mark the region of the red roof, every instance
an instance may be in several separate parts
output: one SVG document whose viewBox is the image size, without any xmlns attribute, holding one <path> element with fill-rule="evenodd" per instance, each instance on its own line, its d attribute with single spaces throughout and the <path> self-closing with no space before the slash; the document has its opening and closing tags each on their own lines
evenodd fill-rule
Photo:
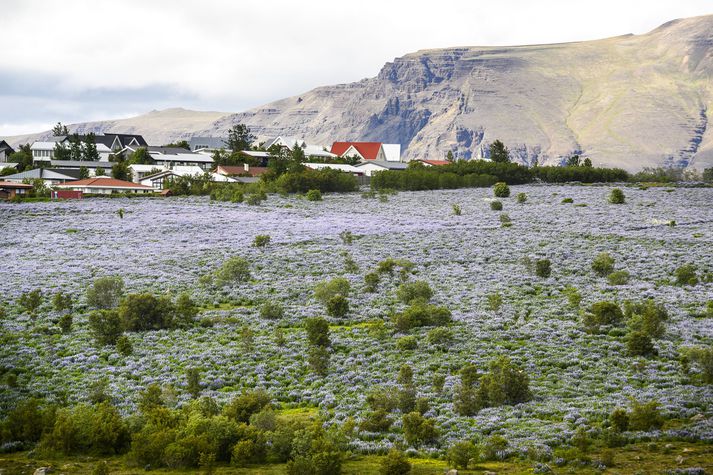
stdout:
<svg viewBox="0 0 713 475">
<path fill-rule="evenodd" d="M 381 148 L 382 144 L 381 142 L 334 142 L 331 149 L 331 153 L 335 154 L 341 157 L 352 145 L 364 159 L 373 160 L 378 159 L 378 154 Z"/>
<path fill-rule="evenodd" d="M 419 160 L 426 164 L 428 164 L 434 166 L 442 166 L 451 164 L 451 162 L 446 160 Z"/>
<path fill-rule="evenodd" d="M 30 184 L 17 183 L 4 181 L 0 181 L 0 188 L 5 188 L 26 189 L 30 189 L 34 186 Z"/>
<path fill-rule="evenodd" d="M 56 186 L 59 187 L 92 187 L 103 188 L 101 187 L 110 188 L 132 188 L 153 189 L 151 187 L 135 183 L 108 177 L 95 177 L 68 182 Z"/>
</svg>

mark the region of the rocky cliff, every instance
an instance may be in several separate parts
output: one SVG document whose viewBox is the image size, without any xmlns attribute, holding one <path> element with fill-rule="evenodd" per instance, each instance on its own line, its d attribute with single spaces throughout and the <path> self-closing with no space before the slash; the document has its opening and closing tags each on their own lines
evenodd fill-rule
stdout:
<svg viewBox="0 0 713 475">
<path fill-rule="evenodd" d="M 239 121 L 248 124 L 261 138 L 277 135 L 303 136 L 311 142 L 328 144 L 335 140 L 375 140 L 402 144 L 406 158 L 443 158 L 450 149 L 456 157 L 471 158 L 487 155 L 487 144 L 498 138 L 505 142 L 518 162 L 556 164 L 574 152 L 591 158 L 595 164 L 636 169 L 646 166 L 713 167 L 713 134 L 707 118 L 713 109 L 713 15 L 669 22 L 647 34 L 576 43 L 506 47 L 465 47 L 419 51 L 388 62 L 376 77 L 349 84 L 321 87 L 294 97 L 284 99 L 241 113 L 222 116 L 206 127 L 175 131 L 169 138 L 221 134 Z"/>
</svg>

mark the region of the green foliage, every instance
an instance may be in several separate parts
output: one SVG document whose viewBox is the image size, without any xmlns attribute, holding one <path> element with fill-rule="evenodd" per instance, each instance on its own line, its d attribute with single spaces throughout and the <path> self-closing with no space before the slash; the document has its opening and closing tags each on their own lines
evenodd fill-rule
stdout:
<svg viewBox="0 0 713 475">
<path fill-rule="evenodd" d="M 427 335 L 427 340 L 429 344 L 437 346 L 442 346 L 446 345 L 452 341 L 453 337 L 453 333 L 450 329 L 443 327 L 438 327 L 430 330 Z"/>
<path fill-rule="evenodd" d="M 381 459 L 379 470 L 379 475 L 407 475 L 411 473 L 411 465 L 403 452 L 393 447 L 384 458 Z"/>
<path fill-rule="evenodd" d="M 551 263 L 549 259 L 538 259 L 535 263 L 535 273 L 538 277 L 543 278 L 548 278 L 551 274 Z"/>
<path fill-rule="evenodd" d="M 306 331 L 309 344 L 313 346 L 318 346 L 327 347 L 331 344 L 329 336 L 329 327 L 328 322 L 323 318 L 319 317 L 305 318 L 304 326 Z"/>
<path fill-rule="evenodd" d="M 675 270 L 675 274 L 676 280 L 677 285 L 684 286 L 688 285 L 693 286 L 697 285 L 699 283 L 699 279 L 697 275 L 697 268 L 695 264 L 689 263 L 690 264 L 685 264 L 679 267 Z"/>
<path fill-rule="evenodd" d="M 433 292 L 428 283 L 424 281 L 418 281 L 402 283 L 397 290 L 397 297 L 402 303 L 409 304 L 417 301 L 425 303 L 429 301 L 433 297 Z"/>
<path fill-rule="evenodd" d="M 621 408 L 617 408 L 612 411 L 609 417 L 610 424 L 613 429 L 618 432 L 624 432 L 628 430 L 629 424 L 629 416 L 626 410 Z"/>
<path fill-rule="evenodd" d="M 339 236 L 343 244 L 347 245 L 351 245 L 353 243 L 354 237 L 353 233 L 351 231 L 345 230 L 341 232 L 340 232 Z"/>
<path fill-rule="evenodd" d="M 689 347 L 682 350 L 683 355 L 697 368 L 701 382 L 705 384 L 713 384 L 713 347 L 709 346 L 701 346 L 697 347 Z"/>
<path fill-rule="evenodd" d="M 347 298 L 340 294 L 334 296 L 329 299 L 326 305 L 326 309 L 328 314 L 333 317 L 342 317 L 346 316 L 349 311 L 349 302 Z"/>
<path fill-rule="evenodd" d="M 619 285 L 625 285 L 630 280 L 630 275 L 628 271 L 622 270 L 612 272 L 607 278 L 608 285 L 618 286 Z"/>
<path fill-rule="evenodd" d="M 404 351 L 415 350 L 418 346 L 416 338 L 413 336 L 405 336 L 398 339 L 396 343 L 396 346 L 399 351 Z"/>
<path fill-rule="evenodd" d="M 490 202 L 490 209 L 494 211 L 502 211 L 503 207 L 503 205 L 501 201 L 497 200 L 494 200 Z"/>
<path fill-rule="evenodd" d="M 669 319 L 668 312 L 663 304 L 657 304 L 651 299 L 637 303 L 626 302 L 624 308 L 624 314 L 628 321 L 628 325 L 632 330 L 640 332 L 652 338 L 660 338 L 664 335 L 665 329 L 665 324 Z"/>
<path fill-rule="evenodd" d="M 307 360 L 311 370 L 316 374 L 320 376 L 326 376 L 328 372 L 330 355 L 326 346 L 313 345 L 308 348 L 308 356 Z"/>
<path fill-rule="evenodd" d="M 636 330 L 630 330 L 626 337 L 626 342 L 627 352 L 629 356 L 648 356 L 655 355 L 656 353 L 651 337 L 642 331 Z"/>
<path fill-rule="evenodd" d="M 116 344 L 116 348 L 118 353 L 124 356 L 130 356 L 133 352 L 133 346 L 130 339 L 127 335 L 122 335 L 117 338 Z"/>
<path fill-rule="evenodd" d="M 503 436 L 497 435 L 493 435 L 488 437 L 481 446 L 481 451 L 482 453 L 481 458 L 485 460 L 496 460 L 498 457 L 498 453 L 502 452 L 508 447 L 509 443 Z"/>
<path fill-rule="evenodd" d="M 570 204 L 574 202 L 575 201 L 571 198 L 563 198 L 561 202 L 561 204 Z"/>
<path fill-rule="evenodd" d="M 368 273 L 364 276 L 365 286 L 365 290 L 368 292 L 375 292 L 380 281 L 380 277 L 379 273 L 374 271 Z"/>
<path fill-rule="evenodd" d="M 489 157 L 493 163 L 506 163 L 510 162 L 510 156 L 508 148 L 499 140 L 495 140 L 489 147 Z"/>
<path fill-rule="evenodd" d="M 171 327 L 185 328 L 193 325 L 198 314 L 198 308 L 188 293 L 181 293 L 176 300 L 174 314 Z"/>
<path fill-rule="evenodd" d="M 244 282 L 250 279 L 250 263 L 245 259 L 238 256 L 234 256 L 225 261 L 220 268 L 215 271 L 215 281 L 218 286 L 222 287 L 239 283 Z"/>
<path fill-rule="evenodd" d="M 265 319 L 276 320 L 283 318 L 284 314 L 284 309 L 282 305 L 277 302 L 268 301 L 263 304 L 260 309 L 260 317 Z"/>
<path fill-rule="evenodd" d="M 43 296 L 41 289 L 36 289 L 23 293 L 18 299 L 18 304 L 23 308 L 26 313 L 35 314 L 41 305 Z"/>
<path fill-rule="evenodd" d="M 628 180 L 629 174 L 625 170 L 617 168 L 597 168 L 585 166 L 570 167 L 566 166 L 538 166 L 530 169 L 533 177 L 541 180 L 547 183 L 565 183 L 570 182 L 593 183 L 620 182 Z M 588 159 L 584 159 L 586 164 Z"/>
<path fill-rule="evenodd" d="M 645 403 L 641 403 L 637 401 L 632 401 L 632 407 L 629 416 L 629 429 L 633 431 L 647 431 L 660 429 L 663 425 L 664 419 L 659 410 L 659 403 L 654 400 Z"/>
<path fill-rule="evenodd" d="M 438 433 L 434 420 L 423 416 L 418 412 L 414 411 L 403 415 L 402 420 L 405 441 L 412 446 L 417 447 L 423 444 L 433 444 L 437 441 Z"/>
<path fill-rule="evenodd" d="M 120 162 L 116 162 L 112 165 L 111 172 L 111 177 L 120 180 L 127 181 L 131 181 L 132 177 L 132 173 L 128 163 L 125 160 Z"/>
<path fill-rule="evenodd" d="M 478 460 L 479 456 L 479 448 L 471 441 L 461 441 L 454 443 L 448 450 L 447 455 L 447 459 L 450 465 L 451 464 L 457 469 L 467 469 L 470 463 Z"/>
<path fill-rule="evenodd" d="M 460 205 L 456 204 L 452 204 L 452 209 L 453 215 L 459 216 L 463 213 L 462 212 Z"/>
<path fill-rule="evenodd" d="M 73 318 L 71 314 L 66 313 L 61 316 L 58 321 L 58 325 L 63 333 L 66 334 L 70 333 L 72 328 Z"/>
<path fill-rule="evenodd" d="M 605 301 L 601 301 L 591 305 L 589 312 L 584 315 L 584 323 L 588 330 L 593 331 L 598 331 L 600 325 L 617 325 L 621 323 L 624 315 L 619 305 L 613 302 Z"/>
<path fill-rule="evenodd" d="M 239 123 L 233 126 L 228 132 L 228 136 L 225 142 L 227 148 L 234 152 L 246 150 L 250 150 L 254 141 L 256 140 L 256 136 L 251 131 L 247 125 Z"/>
<path fill-rule="evenodd" d="M 85 404 L 80 404 L 72 408 L 61 409 L 57 412 L 55 422 L 51 430 L 42 437 L 42 446 L 66 455 L 91 452 L 103 455 L 110 455 L 123 452 L 129 446 L 130 434 L 128 429 L 118 410 L 107 402 L 103 402 L 93 406 Z"/>
<path fill-rule="evenodd" d="M 598 276 L 602 277 L 606 277 L 614 271 L 615 259 L 608 254 L 609 253 L 603 252 L 596 256 L 592 263 L 592 269 Z"/>
<path fill-rule="evenodd" d="M 307 193 L 311 190 L 318 190 L 323 193 L 326 192 L 350 192 L 358 190 L 358 183 L 356 177 L 348 173 L 344 173 L 333 169 L 327 169 L 315 170 L 301 167 L 301 169 L 293 171 L 288 171 L 280 175 L 273 183 L 276 190 L 285 193 Z"/>
<path fill-rule="evenodd" d="M 497 182 L 493 187 L 493 193 L 495 197 L 502 198 L 506 198 L 510 196 L 510 189 L 506 182 Z"/>
<path fill-rule="evenodd" d="M 497 292 L 492 294 L 488 294 L 486 297 L 486 308 L 491 311 L 496 312 L 500 309 L 503 303 L 503 296 Z"/>
<path fill-rule="evenodd" d="M 319 189 L 310 189 L 312 190 L 308 190 L 305 196 L 308 201 L 322 201 L 322 195 Z"/>
<path fill-rule="evenodd" d="M 625 196 L 622 190 L 618 188 L 614 188 L 610 193 L 608 199 L 608 201 L 612 204 L 624 204 L 625 202 Z"/>
<path fill-rule="evenodd" d="M 30 399 L 20 400 L 12 410 L 7 411 L 4 418 L 0 423 L 0 442 L 7 442 L 18 441 L 26 443 L 34 443 L 39 441 L 42 435 L 54 426 L 56 407 L 44 403 L 41 399 L 29 398 Z"/>
<path fill-rule="evenodd" d="M 249 193 L 245 199 L 245 201 L 248 205 L 255 206 L 260 205 L 264 200 L 263 195 L 256 193 Z"/>
<path fill-rule="evenodd" d="M 501 221 L 501 226 L 506 228 L 512 226 L 512 221 L 508 214 L 504 213 L 501 213 L 499 217 L 500 223 Z"/>
<path fill-rule="evenodd" d="M 256 414 L 269 407 L 271 403 L 271 397 L 267 392 L 261 389 L 248 390 L 235 397 L 224 407 L 222 412 L 224 416 L 233 421 L 245 423 L 249 422 L 252 415 Z"/>
<path fill-rule="evenodd" d="M 119 303 L 123 295 L 124 285 L 123 279 L 119 276 L 107 276 L 96 279 L 92 285 L 87 289 L 86 293 L 87 305 L 92 308 L 99 309 L 108 309 L 115 308 Z"/>
<path fill-rule="evenodd" d="M 62 292 L 58 292 L 54 294 L 52 300 L 52 304 L 55 310 L 58 312 L 68 311 L 72 309 L 73 304 L 73 300 L 71 295 Z"/>
<path fill-rule="evenodd" d="M 333 280 L 320 282 L 315 288 L 315 298 L 321 303 L 326 306 L 333 297 L 340 295 L 344 297 L 348 297 L 350 290 L 350 285 L 348 280 L 344 278 L 334 278 Z"/>
<path fill-rule="evenodd" d="M 521 192 L 516 195 L 516 199 L 517 203 L 523 204 L 524 203 L 527 201 L 527 197 L 526 193 Z"/>
<path fill-rule="evenodd" d="M 268 235 L 258 235 L 254 237 L 253 246 L 259 248 L 260 248 L 268 246 L 272 238 Z"/>
<path fill-rule="evenodd" d="M 484 375 L 480 378 L 480 385 L 478 389 L 478 405 L 481 407 L 490 407 L 504 405 L 511 405 L 525 402 L 531 399 L 531 395 L 529 387 L 529 378 L 526 372 L 512 362 L 506 356 L 501 356 L 490 362 L 489 368 L 489 372 Z"/>
<path fill-rule="evenodd" d="M 400 313 L 395 315 L 393 319 L 396 329 L 401 332 L 404 332 L 414 328 L 426 326 L 443 326 L 448 325 L 451 321 L 451 312 L 445 307 L 427 304 L 420 302 L 413 304 Z"/>
<path fill-rule="evenodd" d="M 152 294 L 146 293 L 140 294 L 131 294 L 126 296 L 122 301 L 118 309 L 118 313 L 122 323 L 123 328 L 127 331 L 148 331 L 174 327 L 176 311 L 174 304 L 168 296 L 161 296 L 157 297 Z"/>
<path fill-rule="evenodd" d="M 201 389 L 200 376 L 200 372 L 198 368 L 188 368 L 186 371 L 186 382 L 187 380 L 186 390 L 191 396 L 194 400 L 200 395 Z"/>
<path fill-rule="evenodd" d="M 88 319 L 90 331 L 93 337 L 98 345 L 114 345 L 123 332 L 123 327 L 121 318 L 117 310 L 98 310 L 90 313 Z"/>
<path fill-rule="evenodd" d="M 574 308 L 579 308 L 580 303 L 582 298 L 581 294 L 577 288 L 573 286 L 568 286 L 563 289 L 562 293 L 567 297 L 569 305 Z"/>
</svg>

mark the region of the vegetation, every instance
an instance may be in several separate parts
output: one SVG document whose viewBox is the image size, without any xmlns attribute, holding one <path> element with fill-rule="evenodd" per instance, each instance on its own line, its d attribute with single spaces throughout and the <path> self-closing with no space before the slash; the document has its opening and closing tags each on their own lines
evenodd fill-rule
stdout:
<svg viewBox="0 0 713 475">
<path fill-rule="evenodd" d="M 506 198 L 510 196 L 510 190 L 507 184 L 503 182 L 497 182 L 493 187 L 493 193 L 495 197 L 502 198 Z"/>
</svg>

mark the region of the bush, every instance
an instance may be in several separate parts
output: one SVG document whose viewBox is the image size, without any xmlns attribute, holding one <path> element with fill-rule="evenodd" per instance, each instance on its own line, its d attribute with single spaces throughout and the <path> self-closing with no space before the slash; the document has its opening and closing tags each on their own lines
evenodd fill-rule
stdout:
<svg viewBox="0 0 713 475">
<path fill-rule="evenodd" d="M 608 253 L 602 252 L 593 260 L 592 264 L 592 268 L 595 273 L 601 277 L 606 277 L 614 271 L 614 267 L 615 261 Z"/>
<path fill-rule="evenodd" d="M 691 347 L 683 349 L 683 354 L 690 362 L 698 367 L 700 374 L 700 380 L 705 384 L 713 384 L 713 347 Z"/>
<path fill-rule="evenodd" d="M 590 308 L 590 312 L 584 315 L 584 324 L 591 330 L 598 330 L 600 325 L 617 325 L 621 323 L 624 315 L 620 307 L 615 303 L 607 301 L 603 301 L 593 304 Z"/>
<path fill-rule="evenodd" d="M 315 298 L 321 303 L 326 306 L 333 297 L 340 295 L 344 297 L 348 297 L 350 290 L 350 285 L 348 280 L 344 278 L 335 278 L 329 281 L 324 281 L 318 284 L 315 288 Z"/>
<path fill-rule="evenodd" d="M 622 190 L 618 188 L 613 188 L 615 189 L 612 189 L 609 195 L 608 201 L 612 204 L 624 204 L 625 202 L 625 196 Z"/>
<path fill-rule="evenodd" d="M 640 431 L 659 430 L 663 425 L 664 419 L 659 410 L 659 403 L 656 401 L 650 401 L 646 403 L 641 403 L 637 401 L 632 401 L 632 409 L 629 416 L 629 429 L 633 431 Z"/>
<path fill-rule="evenodd" d="M 319 189 L 310 189 L 306 194 L 306 199 L 309 201 L 322 201 L 322 195 Z"/>
<path fill-rule="evenodd" d="M 415 281 L 401 284 L 397 290 L 397 298 L 404 303 L 409 304 L 417 300 L 425 303 L 429 301 L 433 295 L 433 292 L 428 283 L 424 281 Z"/>
<path fill-rule="evenodd" d="M 269 235 L 258 235 L 254 237 L 253 246 L 259 248 L 265 247 L 270 244 L 271 238 Z"/>
<path fill-rule="evenodd" d="M 318 317 L 313 317 L 305 320 L 304 324 L 309 344 L 315 346 L 329 347 L 331 343 L 329 336 L 329 324 L 324 318 Z"/>
<path fill-rule="evenodd" d="M 549 259 L 538 259 L 535 263 L 535 273 L 538 277 L 543 278 L 548 278 L 551 274 L 551 263 Z"/>
<path fill-rule="evenodd" d="M 432 419 L 426 418 L 419 413 L 415 411 L 403 415 L 402 421 L 404 437 L 407 443 L 412 446 L 417 447 L 423 444 L 432 444 L 437 440 L 438 432 Z"/>
<path fill-rule="evenodd" d="M 252 415 L 256 414 L 269 407 L 271 402 L 271 398 L 268 393 L 261 389 L 246 391 L 232 399 L 223 409 L 223 415 L 236 422 L 248 423 Z"/>
<path fill-rule="evenodd" d="M 89 314 L 88 320 L 90 331 L 95 340 L 98 345 L 115 345 L 123 332 L 123 327 L 121 318 L 116 310 L 98 310 Z"/>
<path fill-rule="evenodd" d="M 650 336 L 642 331 L 632 330 L 627 335 L 626 340 L 627 352 L 629 356 L 648 356 L 653 355 L 656 353 Z"/>
<path fill-rule="evenodd" d="M 380 280 L 380 276 L 378 272 L 373 271 L 366 274 L 364 278 L 365 284 L 366 284 L 365 289 L 368 292 L 374 292 L 377 290 L 377 286 Z"/>
<path fill-rule="evenodd" d="M 53 295 L 52 303 L 54 308 L 57 312 L 68 311 L 72 309 L 73 304 L 73 300 L 71 295 L 62 292 L 58 292 Z"/>
<path fill-rule="evenodd" d="M 521 192 L 516 195 L 516 201 L 521 204 L 526 202 L 527 200 L 527 196 L 525 193 Z"/>
<path fill-rule="evenodd" d="M 503 206 L 502 202 L 498 200 L 495 200 L 490 202 L 490 209 L 494 211 L 502 211 L 503 207 Z"/>
<path fill-rule="evenodd" d="M 657 304 L 650 299 L 640 303 L 625 302 L 624 316 L 628 319 L 628 324 L 631 329 L 638 331 L 653 338 L 661 338 L 665 331 L 665 323 L 669 318 L 666 308 L 661 304 Z"/>
<path fill-rule="evenodd" d="M 249 263 L 246 259 L 236 256 L 234 256 L 225 261 L 215 273 L 215 281 L 218 286 L 225 286 L 246 281 L 250 279 L 250 267 Z"/>
<path fill-rule="evenodd" d="M 462 214 L 462 210 L 459 204 L 452 204 L 452 211 L 453 215 L 458 216 L 459 216 Z"/>
<path fill-rule="evenodd" d="M 453 338 L 453 334 L 450 329 L 442 327 L 438 327 L 433 329 L 428 332 L 427 337 L 427 341 L 432 345 L 445 345 L 449 343 Z"/>
<path fill-rule="evenodd" d="M 72 315 L 68 314 L 64 314 L 59 318 L 58 322 L 58 325 L 63 333 L 66 334 L 70 333 L 72 327 L 73 319 Z"/>
<path fill-rule="evenodd" d="M 173 322 L 173 327 L 188 327 L 193 325 L 198 314 L 198 309 L 195 303 L 187 293 L 181 293 L 176 300 L 175 305 L 175 312 Z"/>
<path fill-rule="evenodd" d="M 447 455 L 447 459 L 450 465 L 451 464 L 457 469 L 467 469 L 471 461 L 477 461 L 479 456 L 479 451 L 477 446 L 471 441 L 461 441 L 454 443 L 448 450 Z"/>
<path fill-rule="evenodd" d="M 623 270 L 615 271 L 610 274 L 607 278 L 608 284 L 613 286 L 624 285 L 629 282 L 630 276 L 629 272 Z"/>
<path fill-rule="evenodd" d="M 26 292 L 21 295 L 18 300 L 18 304 L 28 313 L 33 314 L 38 310 L 42 303 L 42 291 L 39 289 L 34 289 L 34 290 Z"/>
<path fill-rule="evenodd" d="M 97 309 L 108 309 L 115 308 L 119 303 L 123 295 L 124 286 L 124 282 L 122 278 L 118 276 L 108 276 L 96 279 L 92 285 L 88 288 L 86 293 L 87 303 L 89 307 Z"/>
<path fill-rule="evenodd" d="M 445 307 L 441 307 L 433 305 L 417 302 L 406 309 L 402 312 L 394 316 L 394 324 L 398 331 L 404 332 L 416 327 L 431 326 L 444 326 L 451 322 L 451 312 Z"/>
<path fill-rule="evenodd" d="M 531 399 L 531 393 L 529 387 L 529 378 L 526 372 L 516 365 L 511 362 L 509 358 L 502 356 L 490 362 L 489 368 L 489 372 L 484 375 L 480 379 L 480 385 L 477 392 L 478 404 L 481 407 L 491 407 L 503 405 L 511 405 L 525 402 Z"/>
<path fill-rule="evenodd" d="M 396 346 L 399 351 L 403 351 L 414 350 L 417 348 L 417 339 L 413 336 L 405 336 L 398 339 L 396 343 Z"/>
<path fill-rule="evenodd" d="M 284 309 L 282 305 L 276 302 L 269 301 L 263 304 L 260 309 L 260 317 L 266 319 L 275 320 L 283 318 L 284 314 Z"/>
<path fill-rule="evenodd" d="M 124 335 L 120 335 L 116 342 L 116 346 L 117 352 L 124 356 L 130 356 L 133 352 L 133 346 L 128 336 Z"/>
<path fill-rule="evenodd" d="M 620 408 L 616 408 L 609 416 L 610 424 L 613 429 L 618 432 L 624 432 L 628 430 L 629 424 L 629 416 L 625 409 Z"/>
<path fill-rule="evenodd" d="M 682 286 L 689 285 L 693 286 L 697 285 L 699 281 L 698 277 L 696 273 L 697 269 L 694 264 L 686 264 L 679 267 L 675 270 L 676 284 Z"/>
<path fill-rule="evenodd" d="M 493 187 L 493 193 L 495 197 L 502 198 L 506 198 L 510 196 L 510 191 L 509 187 L 506 183 L 502 182 L 497 182 Z"/>
<path fill-rule="evenodd" d="M 502 212 L 499 218 L 502 227 L 508 227 L 512 226 L 512 221 L 508 214 Z"/>
<path fill-rule="evenodd" d="M 257 193 L 249 193 L 246 198 L 245 196 L 245 201 L 247 205 L 253 206 L 257 206 L 261 204 L 266 198 L 263 194 Z"/>
<path fill-rule="evenodd" d="M 145 331 L 174 328 L 175 323 L 175 307 L 171 300 L 168 296 L 163 296 L 157 297 L 152 294 L 146 293 L 140 294 L 130 294 L 123 299 L 119 307 L 118 311 L 123 327 L 126 331 Z"/>
<path fill-rule="evenodd" d="M 380 464 L 379 473 L 382 475 L 406 475 L 411 473 L 411 465 L 403 452 L 394 448 L 392 448 L 387 455 L 383 457 Z"/>
<path fill-rule="evenodd" d="M 347 298 L 342 295 L 334 295 L 327 303 L 326 308 L 327 312 L 330 316 L 339 318 L 346 316 L 349 311 L 349 302 Z"/>
<path fill-rule="evenodd" d="M 563 198 L 561 202 L 561 204 L 571 204 L 575 201 L 571 198 Z"/>
</svg>

